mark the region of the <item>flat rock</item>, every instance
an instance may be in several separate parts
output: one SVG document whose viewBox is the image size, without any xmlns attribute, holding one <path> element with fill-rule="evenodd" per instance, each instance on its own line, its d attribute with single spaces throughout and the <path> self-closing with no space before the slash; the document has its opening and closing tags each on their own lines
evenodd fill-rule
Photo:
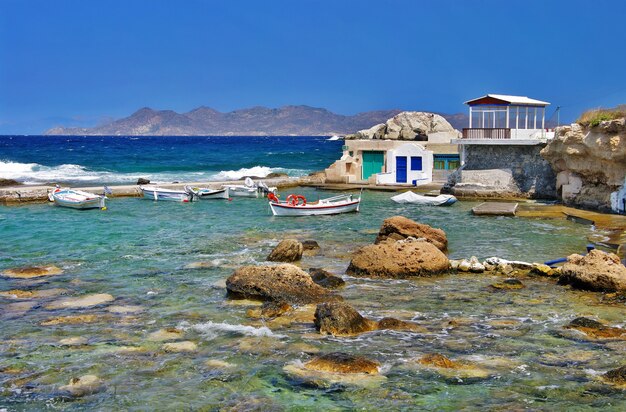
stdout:
<svg viewBox="0 0 626 412">
<path fill-rule="evenodd" d="M 163 341 L 173 340 L 180 339 L 185 334 L 182 330 L 174 328 L 167 328 L 165 329 L 161 329 L 157 331 L 150 333 L 147 338 L 150 341 L 158 342 Z"/>
<path fill-rule="evenodd" d="M 63 309 L 67 308 L 71 309 L 80 308 L 86 308 L 95 306 L 110 302 L 114 300 L 114 298 L 111 294 L 93 294 L 85 295 L 77 297 L 72 297 L 66 298 L 51 302 L 51 303 L 45 306 L 45 308 L 50 310 L 59 309 Z"/>
<path fill-rule="evenodd" d="M 305 369 L 316 371 L 336 373 L 349 373 L 378 374 L 380 365 L 379 363 L 363 357 L 340 352 L 333 352 L 323 355 L 317 356 L 310 361 L 304 364 Z"/>
<path fill-rule="evenodd" d="M 79 336 L 77 337 L 72 337 L 66 338 L 59 340 L 59 344 L 61 345 L 68 346 L 79 346 L 86 345 L 88 341 L 88 339 L 84 337 Z"/>
<path fill-rule="evenodd" d="M 170 353 L 193 352 L 197 351 L 197 344 L 191 341 L 182 341 L 178 342 L 171 342 L 165 343 L 162 347 L 163 351 Z"/>
<path fill-rule="evenodd" d="M 568 256 L 567 261 L 562 267 L 559 279 L 559 284 L 568 284 L 575 288 L 585 290 L 611 292 L 626 291 L 626 267 L 620 262 L 620 258 L 616 255 L 612 253 L 608 253 L 595 249 L 593 249 L 585 256 L 575 254 Z"/>
<path fill-rule="evenodd" d="M 140 312 L 144 310 L 143 307 L 139 306 L 131 305 L 113 305 L 108 307 L 107 306 L 107 311 L 117 314 L 123 314 L 136 313 Z"/>
<path fill-rule="evenodd" d="M 623 329 L 615 327 L 611 327 L 595 320 L 583 317 L 579 317 L 571 321 L 565 328 L 568 329 L 574 329 L 583 332 L 588 336 L 597 339 L 626 339 L 626 329 Z"/>
<path fill-rule="evenodd" d="M 425 333 L 429 331 L 426 328 L 413 322 L 400 320 L 393 318 L 388 317 L 382 319 L 378 322 L 377 327 L 380 330 L 387 330 L 406 331 L 418 333 Z"/>
<path fill-rule="evenodd" d="M 508 278 L 510 279 L 505 279 L 504 281 L 495 283 L 490 285 L 491 288 L 499 290 L 512 290 L 521 289 L 525 287 L 525 286 L 522 282 L 517 279 L 513 278 Z"/>
<path fill-rule="evenodd" d="M 12 299 L 17 299 L 24 300 L 33 299 L 48 298 L 56 296 L 67 293 L 67 289 L 58 288 L 53 289 L 41 290 L 19 290 L 15 289 L 6 291 L 1 291 L 0 296 Z"/>
<path fill-rule="evenodd" d="M 341 300 L 341 297 L 314 283 L 310 275 L 294 265 L 287 264 L 272 266 L 245 266 L 235 271 L 226 281 L 227 291 L 231 297 L 264 300 L 282 301 L 292 304 L 302 304 Z"/>
<path fill-rule="evenodd" d="M 205 362 L 206 366 L 211 369 L 231 369 L 236 367 L 237 365 L 225 361 L 214 359 L 210 359 Z"/>
<path fill-rule="evenodd" d="M 449 262 L 444 253 L 432 244 L 422 241 L 411 240 L 411 241 L 402 240 L 394 242 L 389 241 L 364 247 L 355 252 L 346 273 L 352 276 L 358 276 L 378 278 L 403 278 L 435 275 L 447 272 L 449 268 Z"/>
<path fill-rule="evenodd" d="M 66 325 L 70 325 L 88 323 L 93 323 L 98 321 L 104 319 L 104 317 L 92 314 L 87 314 L 83 315 L 64 316 L 51 318 L 44 321 L 39 324 L 43 326 Z"/>
<path fill-rule="evenodd" d="M 99 392 L 105 389 L 104 382 L 99 378 L 95 375 L 85 375 L 78 378 L 72 378 L 68 385 L 63 386 L 59 388 L 62 392 L 63 391 L 69 392 L 72 396 L 79 397 Z"/>
<path fill-rule="evenodd" d="M 417 361 L 421 366 L 434 371 L 447 378 L 466 379 L 487 379 L 491 374 L 489 371 L 471 362 L 463 361 L 453 361 L 440 354 L 426 354 Z"/>
<path fill-rule="evenodd" d="M 405 239 L 409 237 L 423 239 L 427 242 L 431 243 L 441 251 L 446 251 L 448 242 L 444 230 L 433 228 L 428 225 L 419 223 L 402 216 L 395 216 L 384 220 L 376 239 L 375 243 L 378 244 L 387 240 L 393 240 L 395 241 Z"/>
<path fill-rule="evenodd" d="M 26 279 L 57 275 L 64 273 L 61 269 L 56 266 L 52 265 L 47 265 L 45 266 L 32 266 L 16 268 L 8 269 L 0 273 L 2 276 L 10 278 Z"/>
<path fill-rule="evenodd" d="M 268 261 L 281 262 L 293 262 L 298 261 L 302 258 L 303 252 L 303 244 L 295 239 L 284 239 L 274 248 L 267 258 Z"/>
<path fill-rule="evenodd" d="M 626 385 L 626 365 L 616 369 L 610 370 L 603 375 L 603 378 L 607 381 L 611 383 L 622 385 Z"/>
<path fill-rule="evenodd" d="M 264 303 L 260 308 L 256 308 L 250 309 L 246 312 L 249 317 L 257 319 L 262 319 L 266 320 L 274 318 L 280 316 L 289 311 L 292 310 L 292 306 L 287 303 L 283 301 L 269 301 Z"/>
</svg>

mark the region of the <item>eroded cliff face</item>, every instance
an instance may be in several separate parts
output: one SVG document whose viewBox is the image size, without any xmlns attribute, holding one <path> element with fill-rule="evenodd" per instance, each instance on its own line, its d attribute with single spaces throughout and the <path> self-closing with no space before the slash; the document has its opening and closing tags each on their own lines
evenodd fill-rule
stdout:
<svg viewBox="0 0 626 412">
<path fill-rule="evenodd" d="M 626 198 L 625 180 L 626 176 L 626 119 L 622 118 L 617 120 L 605 121 L 594 127 L 584 127 L 579 124 L 574 124 L 557 128 L 555 138 L 541 151 L 541 155 L 549 162 L 557 174 L 556 188 L 565 204 L 603 211 L 609 211 L 624 213 Z"/>
</svg>

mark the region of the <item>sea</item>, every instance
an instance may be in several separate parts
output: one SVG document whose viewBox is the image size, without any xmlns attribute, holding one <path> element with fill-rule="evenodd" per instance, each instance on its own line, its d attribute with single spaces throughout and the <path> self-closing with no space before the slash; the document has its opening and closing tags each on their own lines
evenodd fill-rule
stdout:
<svg viewBox="0 0 626 412">
<path fill-rule="evenodd" d="M 389 200 L 393 193 L 364 191 L 360 213 L 313 217 L 272 217 L 264 199 L 239 198 L 182 203 L 132 198 L 110 198 L 107 210 L 76 211 L 42 203 L 0 207 L 0 271 L 34 265 L 56 265 L 63 273 L 51 277 L 19 280 L 0 276 L 0 410 L 203 410 L 303 411 L 386 410 L 626 410 L 626 390 L 604 383 L 601 374 L 626 364 L 626 347 L 623 340 L 593 340 L 564 327 L 575 317 L 586 316 L 614 326 L 625 327 L 625 306 L 606 303 L 602 294 L 576 291 L 548 279 L 524 277 L 522 289 L 501 292 L 489 286 L 505 279 L 501 275 L 461 274 L 401 280 L 355 278 L 344 274 L 354 250 L 373 243 L 383 219 L 397 214 L 446 230 L 450 259 L 491 257 L 538 262 L 584 252 L 587 242 L 605 235 L 593 226 L 557 219 L 472 216 L 471 208 L 479 202 L 461 201 L 449 207 L 398 205 Z M 323 137 L 116 137 L 0 136 L 0 176 L 31 184 L 58 182 L 73 185 L 134 183 L 139 176 L 155 181 L 215 181 L 280 172 L 296 177 L 324 168 L 340 156 L 342 142 Z M 318 241 L 320 252 L 297 263 L 302 269 L 323 268 L 343 278 L 347 284 L 336 292 L 364 316 L 376 320 L 387 317 L 416 322 L 424 328 L 421 332 L 374 331 L 351 337 L 333 337 L 317 334 L 313 322 L 314 306 L 297 306 L 290 315 L 267 320 L 252 319 L 248 311 L 259 307 L 259 302 L 228 299 L 224 281 L 241 266 L 266 264 L 266 256 L 284 238 Z M 379 362 L 379 375 L 350 377 L 303 371 L 303 365 L 317 355 L 342 351 Z M 72 397 L 61 387 L 83 375 L 96 375 L 103 383 L 91 393 Z M 430 368 L 418 362 L 424 355 L 437 353 L 469 367 L 462 371 Z M 94 294 L 110 294 L 115 300 L 91 307 L 74 307 L 57 301 Z M 296 192 L 314 200 L 337 193 L 307 187 L 282 190 L 281 197 Z M 188 352 L 173 352 L 166 344 L 179 341 L 194 342 Z"/>
</svg>

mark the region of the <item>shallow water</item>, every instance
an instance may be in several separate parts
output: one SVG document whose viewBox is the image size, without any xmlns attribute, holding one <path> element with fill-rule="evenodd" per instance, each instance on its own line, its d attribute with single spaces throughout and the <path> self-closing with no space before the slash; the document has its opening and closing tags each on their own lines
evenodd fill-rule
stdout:
<svg viewBox="0 0 626 412">
<path fill-rule="evenodd" d="M 323 337 L 316 334 L 309 315 L 289 325 L 251 320 L 245 313 L 253 303 L 228 301 L 222 282 L 240 265 L 262 263 L 274 245 L 285 236 L 317 240 L 322 248 L 318 256 L 303 258 L 302 267 L 323 267 L 341 275 L 349 264 L 350 252 L 373 241 L 383 218 L 400 214 L 447 231 L 450 258 L 497 256 L 528 261 L 541 261 L 584 251 L 588 236 L 596 234 L 592 228 L 568 221 L 473 217 L 469 210 L 477 203 L 461 202 L 449 208 L 398 206 L 389 201 L 389 193 L 365 192 L 361 214 L 296 218 L 272 218 L 263 200 L 204 201 L 191 204 L 156 202 L 135 198 L 111 199 L 108 211 L 77 211 L 41 204 L 0 208 L 0 269 L 39 264 L 57 264 L 65 273 L 41 281 L 0 279 L 0 290 L 65 288 L 69 296 L 90 293 L 108 293 L 116 297 L 114 303 L 87 309 L 45 309 L 51 298 L 19 301 L 0 297 L 0 381 L 2 385 L 0 405 L 11 410 L 54 408 L 91 410 L 218 409 L 222 407 L 301 410 L 400 410 L 519 409 L 544 410 L 583 409 L 625 410 L 626 392 L 601 383 L 597 375 L 626 363 L 626 345 L 622 342 L 592 342 L 562 328 L 577 315 L 594 317 L 623 328 L 626 308 L 601 304 L 597 294 L 576 292 L 543 279 L 522 279 L 527 288 L 506 292 L 492 292 L 488 286 L 501 278 L 481 275 L 456 275 L 400 281 L 345 278 L 347 285 L 340 293 L 361 313 L 373 319 L 391 316 L 420 323 L 428 333 L 377 331 L 350 338 Z M 282 367 L 295 361 L 307 361 L 313 352 L 338 351 L 362 354 L 381 363 L 384 380 L 370 385 L 332 385 L 324 389 L 307 386 L 285 374 Z M 488 379 L 456 379 L 419 367 L 414 359 L 435 351 L 455 360 L 471 360 L 489 371 Z M 62 397 L 58 388 L 77 375 L 96 374 L 105 381 L 106 391 L 74 400 Z M 182 338 L 199 344 L 195 353 L 166 353 L 151 334 L 161 329 L 176 327 L 184 331 Z M 98 315 L 92 324 L 40 326 L 46 319 L 77 314 Z M 140 306 L 140 312 L 123 314 L 107 311 L 111 305 Z M 88 343 L 74 347 L 60 345 L 61 338 L 84 336 Z M 330 192 L 301 189 L 308 199 L 331 196 Z M 193 262 L 205 262 L 203 268 L 187 268 Z M 215 360 L 233 365 L 215 368 Z"/>
</svg>

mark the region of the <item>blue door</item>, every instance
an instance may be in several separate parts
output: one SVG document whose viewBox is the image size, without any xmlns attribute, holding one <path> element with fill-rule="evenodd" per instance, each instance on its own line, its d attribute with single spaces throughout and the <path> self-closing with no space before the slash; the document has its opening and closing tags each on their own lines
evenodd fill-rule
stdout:
<svg viewBox="0 0 626 412">
<path fill-rule="evenodd" d="M 401 157 L 396 157 L 396 182 L 399 183 L 406 183 L 407 181 L 407 159 L 406 155 Z"/>
</svg>

